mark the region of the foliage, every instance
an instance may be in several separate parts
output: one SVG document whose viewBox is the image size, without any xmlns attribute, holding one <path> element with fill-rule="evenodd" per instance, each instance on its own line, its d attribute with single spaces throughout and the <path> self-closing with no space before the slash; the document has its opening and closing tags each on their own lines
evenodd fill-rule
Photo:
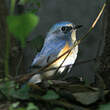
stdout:
<svg viewBox="0 0 110 110">
<path fill-rule="evenodd" d="M 48 106 L 51 107 L 49 106 L 53 107 L 54 110 L 66 110 L 66 108 L 71 109 L 73 110 L 77 104 L 78 103 L 82 105 L 87 106 L 89 105 L 90 106 L 94 104 L 94 105 L 101 99 L 99 96 L 99 94 L 101 94 L 100 90 L 98 88 L 94 88 L 89 86 L 88 87 L 83 85 L 77 85 L 66 82 L 65 84 L 57 82 L 57 80 L 47 86 L 46 86 L 44 81 L 44 84 L 42 86 L 38 85 L 29 85 L 25 84 L 21 86 L 15 82 L 13 81 L 8 80 L 6 81 L 1 81 L 0 90 L 0 98 L 1 100 L 14 101 L 9 107 L 9 110 L 39 110 L 39 108 L 44 108 L 46 107 L 46 110 L 48 110 Z M 104 105 L 100 106 L 99 110 L 108 110 L 108 109 L 110 106 L 110 104 L 106 105 Z M 109 90 L 104 90 L 104 96 L 106 97 L 110 92 Z M 74 106 L 73 104 L 74 101 Z M 92 110 L 91 108 L 90 110 Z M 24 102 L 26 103 L 23 103 Z M 45 104 L 45 107 L 44 106 Z"/>
<path fill-rule="evenodd" d="M 54 92 L 56 91 L 48 90 L 46 94 L 43 96 L 42 97 L 43 99 L 50 100 L 58 99 L 59 97 L 59 95 Z"/>
<path fill-rule="evenodd" d="M 12 104 L 11 104 L 9 108 L 9 110 L 39 110 L 39 108 L 32 103 L 30 103 L 32 102 L 28 103 L 27 107 L 19 107 L 20 102 L 16 102 Z"/>
<path fill-rule="evenodd" d="M 25 45 L 26 38 L 27 38 L 30 32 L 32 32 L 32 31 L 38 23 L 39 19 L 37 16 L 32 13 L 27 13 L 25 14 L 24 14 L 16 16 L 8 16 L 7 21 L 9 30 L 14 36 L 15 38 L 16 36 L 16 39 L 20 40 L 23 48 Z"/>
<path fill-rule="evenodd" d="M 110 103 L 103 105 L 100 106 L 99 110 L 110 110 Z"/>
<path fill-rule="evenodd" d="M 10 52 L 11 40 L 10 42 L 11 38 L 10 33 L 12 33 L 15 38 L 21 42 L 21 47 L 25 47 L 26 42 L 27 38 L 29 35 L 37 25 L 39 21 L 39 17 L 35 14 L 31 12 L 33 11 L 29 11 L 25 13 L 18 15 L 16 15 L 14 14 L 15 10 L 15 6 L 16 0 L 11 0 L 10 7 L 10 14 L 11 15 L 7 16 L 6 22 L 7 20 L 8 29 L 6 41 L 6 46 L 5 61 L 4 65 L 5 71 L 5 76 L 7 77 L 9 74 L 9 66 Z M 29 0 L 31 1 L 25 0 L 20 0 L 20 2 L 19 0 L 20 4 L 24 5 L 25 3 L 30 2 L 35 3 L 35 0 Z M 39 2 L 36 2 L 39 7 L 40 7 L 40 6 Z"/>
<path fill-rule="evenodd" d="M 23 100 L 25 99 L 29 99 L 29 92 L 30 88 L 26 85 L 23 87 L 19 89 L 18 88 L 14 81 L 7 81 L 3 83 L 1 83 L 0 88 L 1 94 L 2 92 L 1 97 L 3 95 L 8 99 L 15 98 Z"/>
</svg>

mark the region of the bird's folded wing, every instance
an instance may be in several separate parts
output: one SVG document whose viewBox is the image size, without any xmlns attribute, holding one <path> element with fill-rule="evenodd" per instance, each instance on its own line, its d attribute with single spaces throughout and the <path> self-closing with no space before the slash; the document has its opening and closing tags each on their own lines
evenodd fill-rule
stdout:
<svg viewBox="0 0 110 110">
<path fill-rule="evenodd" d="M 53 43 L 52 43 L 49 45 L 44 45 L 44 46 L 39 54 L 37 54 L 33 61 L 31 66 L 41 66 L 42 67 L 46 65 L 51 62 L 57 58 L 59 53 L 64 46 L 65 44 L 65 42 L 61 42 L 56 45 Z"/>
</svg>

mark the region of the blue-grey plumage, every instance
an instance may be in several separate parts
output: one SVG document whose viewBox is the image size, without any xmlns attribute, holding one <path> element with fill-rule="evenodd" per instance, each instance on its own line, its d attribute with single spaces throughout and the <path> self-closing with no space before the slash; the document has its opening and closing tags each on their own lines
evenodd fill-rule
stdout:
<svg viewBox="0 0 110 110">
<path fill-rule="evenodd" d="M 42 67 L 47 65 L 47 64 L 51 62 L 57 58 L 65 52 L 70 49 L 73 44 L 74 46 L 74 44 L 76 40 L 76 30 L 75 25 L 70 22 L 60 22 L 56 24 L 55 24 L 50 30 L 47 35 L 44 42 L 43 49 L 42 47 L 41 52 L 36 55 L 33 61 L 31 66 L 33 67 L 34 66 L 38 66 Z M 61 73 L 62 73 L 67 65 L 74 64 L 75 61 L 77 57 L 78 50 L 78 46 L 76 46 L 71 52 L 68 57 L 67 57 L 65 61 L 64 60 L 66 56 L 67 56 L 67 54 L 65 55 L 55 62 L 48 67 L 49 69 L 52 68 L 58 68 L 61 64 L 64 61 L 64 62 L 58 72 Z M 37 74 L 32 77 L 29 81 L 29 82 L 33 83 L 37 83 L 41 82 L 43 78 L 48 78 L 52 76 L 53 74 L 54 76 L 55 70 L 49 70 L 51 71 L 44 72 L 41 74 Z"/>
</svg>

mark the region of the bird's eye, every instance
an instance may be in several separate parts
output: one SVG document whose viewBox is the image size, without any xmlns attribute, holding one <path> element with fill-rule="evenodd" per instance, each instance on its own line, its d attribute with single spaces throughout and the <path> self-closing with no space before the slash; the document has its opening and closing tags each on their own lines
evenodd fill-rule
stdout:
<svg viewBox="0 0 110 110">
<path fill-rule="evenodd" d="M 61 28 L 62 32 L 66 33 L 71 31 L 73 28 L 70 26 L 64 26 Z"/>
<path fill-rule="evenodd" d="M 61 30 L 64 32 L 66 29 L 66 27 L 62 27 Z"/>
</svg>

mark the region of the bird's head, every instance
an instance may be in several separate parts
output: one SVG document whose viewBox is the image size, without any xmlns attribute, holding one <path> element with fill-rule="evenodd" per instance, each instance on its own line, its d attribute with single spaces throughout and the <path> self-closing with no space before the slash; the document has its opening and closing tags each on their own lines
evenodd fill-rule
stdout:
<svg viewBox="0 0 110 110">
<path fill-rule="evenodd" d="M 57 36 L 61 38 L 66 38 L 66 36 L 69 37 L 67 36 L 71 36 L 71 34 L 76 32 L 77 29 L 81 27 L 81 25 L 75 25 L 70 22 L 69 22 L 63 21 L 65 22 L 60 22 L 52 26 L 49 32 L 48 31 L 48 35 L 53 35 Z"/>
</svg>

